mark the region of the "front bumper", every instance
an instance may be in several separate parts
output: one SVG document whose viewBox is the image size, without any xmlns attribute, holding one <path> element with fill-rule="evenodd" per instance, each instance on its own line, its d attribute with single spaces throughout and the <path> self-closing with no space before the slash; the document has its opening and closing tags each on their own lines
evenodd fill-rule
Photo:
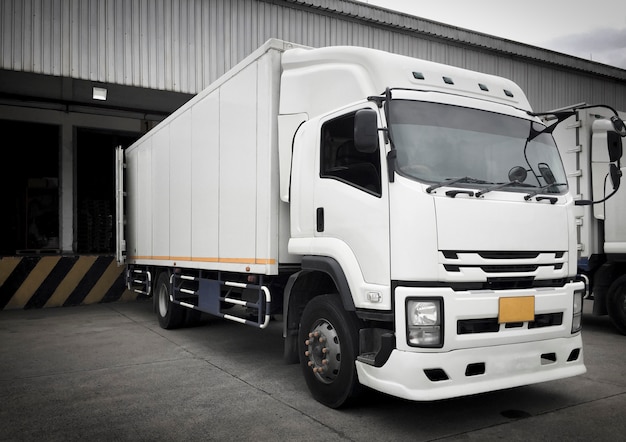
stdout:
<svg viewBox="0 0 626 442">
<path fill-rule="evenodd" d="M 395 347 L 387 360 L 377 366 L 364 360 L 357 361 L 357 372 L 361 383 L 379 391 L 412 400 L 436 400 L 508 388 L 569 377 L 585 373 L 581 333 L 572 333 L 573 302 L 574 292 L 584 289 L 581 282 L 573 282 L 560 287 L 526 289 L 457 291 L 444 287 L 397 287 L 394 292 L 395 312 Z M 442 319 L 443 340 L 441 348 L 428 348 L 412 347 L 407 343 L 406 310 L 407 299 L 428 299 L 439 298 L 443 300 Z M 533 297 L 535 321 L 499 324 L 499 300 L 508 297 Z"/>
<path fill-rule="evenodd" d="M 357 361 L 356 366 L 360 383 L 379 391 L 409 400 L 426 401 L 437 400 L 492 391 L 559 379 L 584 374 L 586 370 L 583 359 L 581 334 L 568 337 L 498 346 L 461 349 L 443 353 L 420 353 L 395 349 L 383 367 L 376 367 Z M 448 379 L 430 380 L 428 373 L 443 373 Z"/>
</svg>

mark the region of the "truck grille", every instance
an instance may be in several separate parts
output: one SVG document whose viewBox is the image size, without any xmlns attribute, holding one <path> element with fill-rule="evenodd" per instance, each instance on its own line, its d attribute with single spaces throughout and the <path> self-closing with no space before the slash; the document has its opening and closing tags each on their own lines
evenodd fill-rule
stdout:
<svg viewBox="0 0 626 442">
<path fill-rule="evenodd" d="M 459 254 L 470 253 L 474 253 L 485 259 L 511 259 L 522 260 L 535 259 L 542 253 L 554 253 L 555 258 L 562 258 L 566 252 L 550 252 L 528 251 L 479 251 L 469 252 L 445 250 L 441 252 L 446 259 L 459 259 Z"/>
<path fill-rule="evenodd" d="M 511 284 L 515 287 L 533 287 L 536 280 L 547 281 L 563 281 L 567 276 L 567 252 L 561 251 L 468 251 L 442 250 L 439 256 L 441 267 L 446 276 L 446 280 L 450 282 L 488 282 L 488 286 L 492 288 L 500 286 L 507 287 Z"/>
<path fill-rule="evenodd" d="M 558 326 L 562 325 L 563 319 L 563 312 L 552 313 L 536 315 L 535 320 L 525 323 L 517 323 L 499 324 L 497 318 L 471 319 L 457 321 L 457 334 L 461 335 L 481 333 L 494 333 L 502 330 L 518 328 L 521 329 L 533 329 L 545 327 Z"/>
</svg>

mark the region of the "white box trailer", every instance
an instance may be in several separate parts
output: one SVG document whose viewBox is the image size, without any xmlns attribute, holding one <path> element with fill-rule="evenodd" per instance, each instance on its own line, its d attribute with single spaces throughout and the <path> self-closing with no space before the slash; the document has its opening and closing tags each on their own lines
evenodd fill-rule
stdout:
<svg viewBox="0 0 626 442">
<path fill-rule="evenodd" d="M 126 151 L 128 206 L 127 240 L 130 246 L 126 251 L 127 263 L 270 274 L 276 274 L 279 262 L 297 261 L 287 253 L 288 228 L 288 206 L 280 201 L 278 187 L 277 115 L 278 111 L 281 43 L 271 42 L 203 91 Z"/>
<path fill-rule="evenodd" d="M 118 259 L 126 263 L 128 285 L 152 297 L 161 327 L 174 328 L 193 320 L 202 312 L 261 328 L 266 327 L 272 314 L 283 321 L 286 361 L 299 362 L 313 398 L 331 407 L 342 406 L 358 396 L 359 384 L 411 400 L 435 400 L 563 378 L 585 373 L 580 330 L 584 284 L 577 278 L 574 203 L 554 140 L 532 110 L 521 88 L 507 79 L 365 48 L 348 47 L 306 48 L 272 39 L 124 151 L 118 151 Z"/>
</svg>

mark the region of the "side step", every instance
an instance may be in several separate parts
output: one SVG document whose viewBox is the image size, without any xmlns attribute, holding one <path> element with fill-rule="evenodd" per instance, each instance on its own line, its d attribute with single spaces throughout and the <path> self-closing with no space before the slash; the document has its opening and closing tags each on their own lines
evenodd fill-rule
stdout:
<svg viewBox="0 0 626 442">
<path fill-rule="evenodd" d="M 143 269 L 136 269 L 131 266 L 127 266 L 125 275 L 126 285 L 129 290 L 142 295 L 147 296 L 151 296 L 152 280 L 150 271 Z"/>
<path fill-rule="evenodd" d="M 263 329 L 267 327 L 270 321 L 271 294 L 268 288 L 262 284 L 246 284 L 237 282 L 216 280 L 180 274 L 172 274 L 170 280 L 172 297 L 171 301 L 184 307 L 200 311 L 232 321 Z M 230 314 L 223 311 L 233 306 L 243 307 L 244 311 L 238 314 Z M 243 299 L 244 292 L 256 298 L 252 301 Z M 251 310 L 257 314 L 247 315 L 247 310 Z"/>
</svg>

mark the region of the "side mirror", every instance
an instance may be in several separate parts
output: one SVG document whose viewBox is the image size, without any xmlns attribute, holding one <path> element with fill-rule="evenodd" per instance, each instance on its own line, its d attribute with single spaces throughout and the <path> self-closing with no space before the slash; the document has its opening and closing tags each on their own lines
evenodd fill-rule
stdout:
<svg viewBox="0 0 626 442">
<path fill-rule="evenodd" d="M 379 148 L 378 130 L 377 113 L 374 109 L 361 109 L 355 113 L 354 132 L 354 145 L 358 152 L 365 153 L 373 153 Z"/>
<path fill-rule="evenodd" d="M 575 205 L 589 205 L 601 203 L 607 200 L 615 194 L 619 188 L 621 183 L 622 172 L 620 169 L 620 160 L 623 154 L 621 135 L 622 130 L 626 135 L 626 128 L 622 120 L 612 116 L 611 120 L 616 131 L 607 131 L 607 146 L 609 157 L 609 175 L 613 188 L 613 192 L 601 200 L 597 201 L 583 200 L 579 200 L 575 201 Z"/>
<path fill-rule="evenodd" d="M 622 173 L 620 169 L 614 164 L 610 164 L 610 176 L 614 190 L 616 190 L 620 187 Z"/>
<path fill-rule="evenodd" d="M 615 131 L 622 137 L 626 137 L 626 126 L 622 120 L 618 117 L 614 116 L 610 118 L 613 125 Z"/>
<path fill-rule="evenodd" d="M 607 143 L 610 165 L 610 176 L 613 187 L 615 191 L 619 188 L 621 180 L 622 173 L 619 166 L 620 164 L 620 160 L 623 154 L 622 140 L 619 132 L 607 131 Z M 626 131 L 624 124 L 621 119 L 617 119 L 618 124 L 616 124 L 616 120 L 612 119 L 615 129 L 620 130 L 619 124 L 621 124 L 621 130 Z"/>
<path fill-rule="evenodd" d="M 619 133 L 611 131 L 607 131 L 607 144 L 609 156 L 609 161 L 613 163 L 619 161 L 623 154 L 622 142 L 621 137 Z"/>
<path fill-rule="evenodd" d="M 547 163 L 539 163 L 538 166 L 540 173 L 544 180 L 547 185 L 555 184 L 556 183 L 556 179 L 551 169 Z"/>
<path fill-rule="evenodd" d="M 516 181 L 520 181 L 518 182 L 522 183 L 525 181 L 527 177 L 527 173 L 526 169 L 520 166 L 513 166 L 508 173 L 508 177 L 510 182 Z"/>
</svg>

